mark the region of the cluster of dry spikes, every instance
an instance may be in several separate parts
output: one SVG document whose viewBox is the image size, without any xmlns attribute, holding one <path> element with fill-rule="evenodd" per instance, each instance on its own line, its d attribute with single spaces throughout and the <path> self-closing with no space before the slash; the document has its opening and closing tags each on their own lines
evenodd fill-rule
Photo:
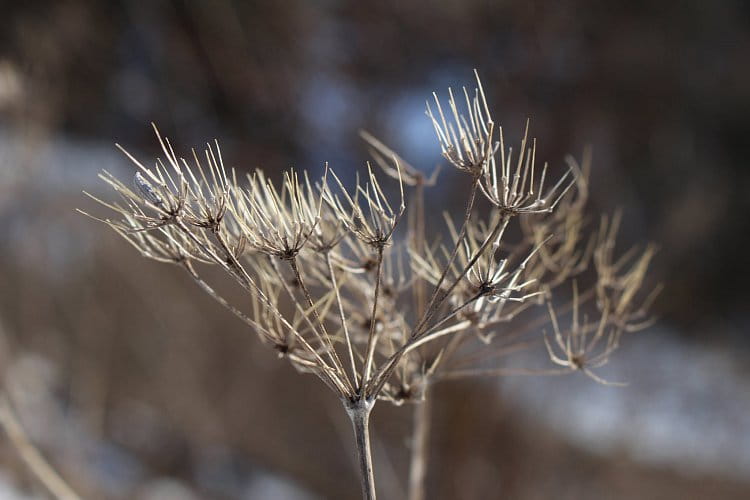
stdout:
<svg viewBox="0 0 750 500">
<path fill-rule="evenodd" d="M 183 160 L 157 132 L 164 155 L 151 169 L 126 153 L 138 168 L 133 181 L 125 183 L 106 172 L 101 176 L 119 194 L 119 202 L 98 201 L 116 212 L 118 217 L 101 219 L 148 258 L 180 266 L 208 294 L 234 314 L 299 371 L 313 373 L 341 399 L 354 425 L 365 498 L 376 498 L 368 431 L 369 414 L 376 401 L 429 403 L 429 386 L 446 378 L 514 373 L 560 374 L 580 371 L 600 383 L 610 383 L 595 373 L 618 346 L 623 333 L 643 328 L 655 292 L 642 289 L 654 248 L 636 249 L 617 257 L 614 249 L 619 216 L 591 223 L 585 214 L 589 161 L 567 160 L 566 173 L 551 183 L 546 165 L 536 165 L 535 142 L 525 135 L 518 149 L 505 148 L 502 130 L 491 116 L 479 78 L 476 90 L 455 96 L 450 90 L 446 107 L 437 98 L 426 106 L 445 160 L 469 181 L 465 210 L 459 219 L 445 215 L 448 241 L 427 241 L 424 195 L 436 183 L 437 172 L 427 177 L 369 134 L 362 133 L 375 159 L 362 180 L 349 190 L 327 166 L 322 178 L 311 182 L 307 174 L 289 170 L 276 185 L 260 169 L 242 178 L 224 166 L 218 144 Z M 416 424 L 409 493 L 412 499 L 422 498 L 427 414 L 422 413 Z M 217 266 L 247 293 L 247 304 L 229 303 L 202 275 L 203 264 Z M 507 355 L 536 346 L 546 351 L 552 363 L 546 367 L 508 366 Z"/>
</svg>

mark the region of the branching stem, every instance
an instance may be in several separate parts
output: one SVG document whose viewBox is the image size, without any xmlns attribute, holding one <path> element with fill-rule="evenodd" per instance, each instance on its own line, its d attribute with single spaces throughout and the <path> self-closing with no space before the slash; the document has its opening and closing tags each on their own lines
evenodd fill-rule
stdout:
<svg viewBox="0 0 750 500">
<path fill-rule="evenodd" d="M 420 331 L 439 307 L 441 291 L 441 287 L 457 256 L 468 227 L 476 198 L 480 178 L 477 174 L 472 181 L 472 187 L 466 207 L 463 221 L 455 242 L 452 253 L 441 274 L 436 284 L 433 292 L 425 311 L 420 320 L 414 329 L 412 335 Z"/>
<path fill-rule="evenodd" d="M 474 254 L 466 265 L 446 291 L 440 297 L 433 307 L 428 309 L 423 320 L 412 332 L 412 339 L 419 337 L 423 332 L 424 327 L 439 309 L 457 286 L 487 249 L 490 244 L 498 238 L 504 231 L 510 220 L 510 216 L 502 216 L 489 236 L 485 239 L 478 250 Z"/>
<path fill-rule="evenodd" d="M 332 361 L 341 373 L 347 384 L 351 389 L 351 383 L 346 375 L 346 371 L 334 347 L 329 333 L 322 318 L 320 317 L 310 292 L 303 279 L 298 267 L 296 256 L 289 259 L 289 264 L 294 274 L 296 281 L 302 290 L 308 305 L 320 327 L 328 351 Z"/>
</svg>

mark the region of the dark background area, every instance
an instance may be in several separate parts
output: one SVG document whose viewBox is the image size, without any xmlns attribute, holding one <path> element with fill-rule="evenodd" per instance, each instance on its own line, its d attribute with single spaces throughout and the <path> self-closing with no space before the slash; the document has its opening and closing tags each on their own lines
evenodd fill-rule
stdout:
<svg viewBox="0 0 750 500">
<path fill-rule="evenodd" d="M 293 498 L 291 493 L 258 493 L 252 485 L 275 476 L 274 488 L 294 486 L 323 498 L 343 498 L 356 487 L 346 422 L 339 419 L 335 402 L 313 378 L 296 375 L 172 269 L 146 261 L 112 235 L 72 212 L 75 207 L 91 208 L 79 190 L 98 190 L 97 170 L 125 168 L 114 141 L 146 159 L 158 152 L 150 121 L 185 151 L 217 137 L 229 166 L 278 172 L 290 166 L 318 171 L 326 161 L 350 178 L 368 157 L 357 131 L 367 128 L 418 167 L 430 170 L 442 160 L 423 106 L 431 91 L 474 84 L 472 70 L 478 69 L 497 118 L 512 141 L 520 138 L 527 117 L 539 145 L 537 157 L 559 167 L 568 152 L 578 157 L 587 144 L 593 147 L 592 213 L 624 209 L 623 245 L 653 240 L 661 246 L 651 278 L 666 284 L 654 311 L 661 317 L 655 333 L 696 353 L 714 352 L 719 364 L 701 363 L 689 357 L 660 365 L 685 371 L 708 396 L 685 407 L 664 405 L 678 417 L 702 412 L 729 434 L 750 430 L 746 395 L 717 390 L 707 380 L 724 368 L 740 388 L 748 379 L 748 276 L 746 264 L 750 176 L 750 5 L 743 1 L 585 2 L 402 1 L 361 2 L 220 2 L 153 2 L 0 2 L 0 355 L 9 393 L 17 398 L 20 415 L 45 413 L 28 424 L 36 440 L 71 483 L 92 498 L 167 498 L 161 490 L 205 498 Z M 750 493 L 750 447 L 737 440 L 743 461 L 733 473 L 684 467 L 678 458 L 649 462 L 626 448 L 595 452 L 551 426 L 534 427 L 504 386 L 474 381 L 440 388 L 429 498 L 491 498 L 502 490 L 505 498 L 746 498 Z M 395 479 L 382 472 L 381 483 L 403 481 L 408 410 L 381 407 L 374 422 Z M 8 448 L 0 463 L 19 488 L 36 488 Z M 429 201 L 431 210 L 458 210 L 464 200 L 452 190 L 437 190 Z M 382 487 L 383 498 L 398 498 L 399 487 Z M 460 178 L 444 168 L 443 181 L 449 185 Z M 663 394 L 681 394 L 681 387 L 666 387 Z M 656 371 L 655 382 L 676 379 Z M 650 350 L 652 366 L 664 358 Z M 586 391 L 585 382 L 570 390 Z"/>
</svg>

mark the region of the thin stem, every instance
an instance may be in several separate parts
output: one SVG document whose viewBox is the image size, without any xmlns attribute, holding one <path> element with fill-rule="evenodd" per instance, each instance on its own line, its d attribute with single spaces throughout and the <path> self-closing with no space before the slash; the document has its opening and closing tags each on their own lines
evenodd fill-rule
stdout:
<svg viewBox="0 0 750 500">
<path fill-rule="evenodd" d="M 552 369 L 532 369 L 505 367 L 500 368 L 455 370 L 446 372 L 439 374 L 439 380 L 450 380 L 454 379 L 467 378 L 513 376 L 559 376 L 569 374 L 576 370 L 570 368 Z"/>
<path fill-rule="evenodd" d="M 80 498 L 44 458 L 37 448 L 32 444 L 17 418 L 6 395 L 0 393 L 0 425 L 5 431 L 12 444 L 25 464 L 56 499 L 63 500 L 80 500 Z"/>
<path fill-rule="evenodd" d="M 420 179 L 415 188 L 415 208 L 412 220 L 412 230 L 414 250 L 418 255 L 422 255 L 424 251 L 426 235 L 424 196 L 424 182 Z M 414 285 L 415 314 L 417 318 L 421 317 L 425 310 L 426 293 L 425 286 L 425 281 L 420 279 Z"/>
<path fill-rule="evenodd" d="M 376 316 L 382 278 L 382 268 L 384 247 L 379 246 L 377 262 L 376 279 L 372 312 L 368 337 L 367 349 L 365 363 L 363 368 L 362 383 L 359 394 L 364 395 L 365 384 L 369 380 L 373 362 L 375 348 L 376 344 L 375 340 L 376 332 Z"/>
<path fill-rule="evenodd" d="M 427 339 L 424 337 L 420 338 L 421 330 L 435 312 L 465 276 L 491 243 L 504 231 L 510 220 L 510 216 L 502 216 L 494 228 L 491 234 L 487 237 L 460 274 L 438 302 L 435 307 L 429 308 L 420 322 L 413 330 L 407 343 L 394 353 L 390 357 L 379 370 L 374 379 L 370 384 L 373 388 L 369 395 L 376 397 L 388 379 L 399 362 L 405 354 L 428 341 L 443 335 L 457 331 L 453 328 L 449 328 L 432 334 Z"/>
<path fill-rule="evenodd" d="M 320 344 L 324 345 L 325 341 L 322 336 L 318 331 L 302 305 L 297 298 L 284 277 L 275 258 L 269 256 L 269 261 L 284 289 L 295 307 L 312 332 L 315 337 Z M 342 396 L 351 394 L 350 388 L 346 386 L 349 384 L 348 378 L 340 376 L 341 374 L 334 360 L 332 355 L 328 349 L 324 349 L 334 365 L 330 366 L 321 359 L 319 353 L 317 356 L 325 365 L 325 366 L 336 374 L 333 378 L 336 386 L 338 387 Z"/>
<path fill-rule="evenodd" d="M 484 253 L 490 244 L 498 238 L 504 231 L 510 220 L 510 216 L 502 216 L 489 236 L 486 238 L 453 282 L 437 301 L 429 307 L 422 319 L 412 332 L 411 337 L 412 341 L 423 334 L 423 329 L 449 296 L 478 260 Z M 447 274 L 449 265 L 444 270 L 443 274 Z"/>
<path fill-rule="evenodd" d="M 294 328 L 286 320 L 278 309 L 272 304 L 232 252 L 219 230 L 212 231 L 225 255 L 225 259 L 223 259 L 193 234 L 185 225 L 182 221 L 178 220 L 175 224 L 183 233 L 209 256 L 228 273 L 235 278 L 240 285 L 247 291 L 252 294 L 256 294 L 274 315 L 291 330 Z"/>
<path fill-rule="evenodd" d="M 337 368 L 342 374 L 348 385 L 352 387 L 342 363 L 334 347 L 329 333 L 322 318 L 320 316 L 308 288 L 303 280 L 297 264 L 297 258 L 296 256 L 288 260 L 296 280 L 302 290 L 308 305 L 312 312 L 322 331 L 322 336 L 327 344 L 327 348 L 330 353 L 331 360 Z"/>
<path fill-rule="evenodd" d="M 424 500 L 426 492 L 425 489 L 425 480 L 427 472 L 427 466 L 432 400 L 429 393 L 430 389 L 429 381 L 425 380 L 423 390 L 423 401 L 415 405 L 413 415 L 412 438 L 410 460 L 408 492 L 408 500 Z"/>
<path fill-rule="evenodd" d="M 452 319 L 466 307 L 470 305 L 478 300 L 485 295 L 485 291 L 481 291 L 469 299 L 468 299 L 463 303 L 461 305 L 457 306 L 436 323 L 423 333 L 422 337 L 425 337 L 439 328 L 444 324 Z"/>
<path fill-rule="evenodd" d="M 358 377 L 351 339 L 348 329 L 347 322 L 345 316 L 339 288 L 331 258 L 330 252 L 326 252 L 326 260 L 328 267 L 332 284 L 336 297 L 338 308 L 339 316 L 343 329 L 351 367 L 354 386 L 357 387 L 359 383 Z"/>
<path fill-rule="evenodd" d="M 506 216 L 501 216 L 501 218 L 493 229 L 492 233 L 488 236 L 477 250 L 458 276 L 435 306 L 432 315 L 441 306 L 445 299 L 449 296 L 478 260 L 484 253 L 490 244 L 497 239 L 499 235 L 503 234 L 505 229 L 510 221 L 510 217 Z M 412 335 L 414 337 L 418 336 L 421 332 L 415 329 Z M 426 324 L 426 320 L 422 325 Z"/>
<path fill-rule="evenodd" d="M 241 266 L 232 253 L 218 231 L 213 231 L 217 239 L 226 255 L 226 259 L 223 259 L 218 255 L 207 245 L 197 237 L 193 233 L 180 219 L 175 220 L 175 226 L 179 228 L 191 241 L 207 255 L 209 256 L 228 273 L 236 277 L 241 285 L 249 291 L 249 277 L 245 271 L 241 276 L 237 267 L 244 271 Z"/>
<path fill-rule="evenodd" d="M 472 189 L 466 207 L 463 222 L 455 243 L 452 253 L 441 274 L 437 282 L 424 314 L 414 329 L 413 334 L 419 331 L 429 320 L 442 301 L 437 299 L 440 297 L 440 288 L 452 266 L 453 263 L 457 256 L 467 229 L 471 216 L 479 183 L 479 176 L 475 176 L 472 181 Z M 450 292 L 442 295 L 444 297 Z"/>
<path fill-rule="evenodd" d="M 343 403 L 352 423 L 357 450 L 360 473 L 363 500 L 376 500 L 376 495 L 371 446 L 369 432 L 369 419 L 370 413 L 374 405 L 374 400 L 362 399 L 353 402 L 348 400 Z"/>
<path fill-rule="evenodd" d="M 257 327 L 257 323 L 231 304 L 214 290 L 209 284 L 205 282 L 195 270 L 193 265 L 190 261 L 186 260 L 182 263 L 184 268 L 200 288 L 217 302 L 227 309 L 249 326 L 255 328 Z"/>
<path fill-rule="evenodd" d="M 415 340 L 404 346 L 401 354 L 404 355 L 423 345 L 433 341 L 438 338 L 464 330 L 468 328 L 472 325 L 472 321 L 467 319 L 430 333 Z"/>
<path fill-rule="evenodd" d="M 319 371 L 315 372 L 323 382 L 330 388 L 343 396 L 347 394 L 347 388 L 340 382 L 339 377 L 331 374 L 332 369 L 320 356 L 317 351 L 313 348 L 270 300 L 241 264 L 232 252 L 219 231 L 214 231 L 215 236 L 226 256 L 226 260 L 222 259 L 214 252 L 201 242 L 179 219 L 176 224 L 191 240 L 213 258 L 223 269 L 236 278 L 239 284 L 250 293 L 256 295 L 268 309 L 292 334 L 293 338 L 297 339 L 312 355 L 319 363 Z"/>
</svg>

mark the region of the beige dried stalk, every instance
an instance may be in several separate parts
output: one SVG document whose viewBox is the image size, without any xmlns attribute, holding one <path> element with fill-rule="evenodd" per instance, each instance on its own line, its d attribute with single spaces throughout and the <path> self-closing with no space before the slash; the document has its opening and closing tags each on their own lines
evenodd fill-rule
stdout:
<svg viewBox="0 0 750 500">
<path fill-rule="evenodd" d="M 432 383 L 449 378 L 510 373 L 564 373 L 580 371 L 600 382 L 606 382 L 592 371 L 608 361 L 623 333 L 638 328 L 653 297 L 637 301 L 653 251 L 649 248 L 628 267 L 628 259 L 614 259 L 614 240 L 619 219 L 605 220 L 591 238 L 584 237 L 589 160 L 582 167 L 570 159 L 565 173 L 554 183 L 548 183 L 548 167 L 536 168 L 536 142 L 528 139 L 528 125 L 518 152 L 504 146 L 502 131 L 492 118 L 479 78 L 473 94 L 464 89 L 464 114 L 451 91 L 446 114 L 438 98 L 427 109 L 445 159 L 471 181 L 465 209 L 458 223 L 447 217 L 449 240 L 444 244 L 426 241 L 425 190 L 437 182 L 437 171 L 427 177 L 369 134 L 363 133 L 377 166 L 396 183 L 397 195 L 391 196 L 369 164 L 365 178 L 349 190 L 327 165 L 323 177 L 314 183 L 306 175 L 288 171 L 278 186 L 258 169 L 244 179 L 224 166 L 218 144 L 208 146 L 201 158 L 193 151 L 189 161 L 176 155 L 170 143 L 156 131 L 164 156 L 149 169 L 127 153 L 137 168 L 132 186 L 105 172 L 100 176 L 119 194 L 119 202 L 98 201 L 115 212 L 117 218 L 100 218 L 148 258 L 178 265 L 210 296 L 235 315 L 299 371 L 316 375 L 341 401 L 353 424 L 358 451 L 364 499 L 376 498 L 369 435 L 369 416 L 377 400 L 423 404 L 416 412 L 409 496 L 423 499 L 429 424 L 428 389 Z M 247 292 L 251 303 L 247 310 L 226 300 L 201 276 L 204 265 L 215 265 Z M 510 368 L 497 364 L 500 357 L 535 346 L 545 347 L 556 369 Z M 571 303 L 555 310 L 551 296 L 562 285 L 584 275 L 593 259 L 597 278 L 591 288 L 575 288 Z M 518 318 L 546 303 L 546 317 L 523 324 Z M 521 238 L 511 242 L 507 231 L 512 221 L 519 221 Z M 570 328 L 562 329 L 557 314 L 573 314 Z M 580 320 L 580 310 L 586 306 L 593 313 Z M 551 335 L 541 334 L 549 322 L 553 326 Z M 409 214 L 403 232 L 399 232 L 404 215 Z M 407 189 L 413 202 L 406 211 Z"/>
<path fill-rule="evenodd" d="M 80 500 L 80 497 L 58 473 L 34 445 L 20 423 L 18 418 L 5 391 L 1 391 L 0 396 L 0 426 L 6 433 L 12 445 L 24 463 L 37 479 L 53 497 L 59 500 Z"/>
</svg>

